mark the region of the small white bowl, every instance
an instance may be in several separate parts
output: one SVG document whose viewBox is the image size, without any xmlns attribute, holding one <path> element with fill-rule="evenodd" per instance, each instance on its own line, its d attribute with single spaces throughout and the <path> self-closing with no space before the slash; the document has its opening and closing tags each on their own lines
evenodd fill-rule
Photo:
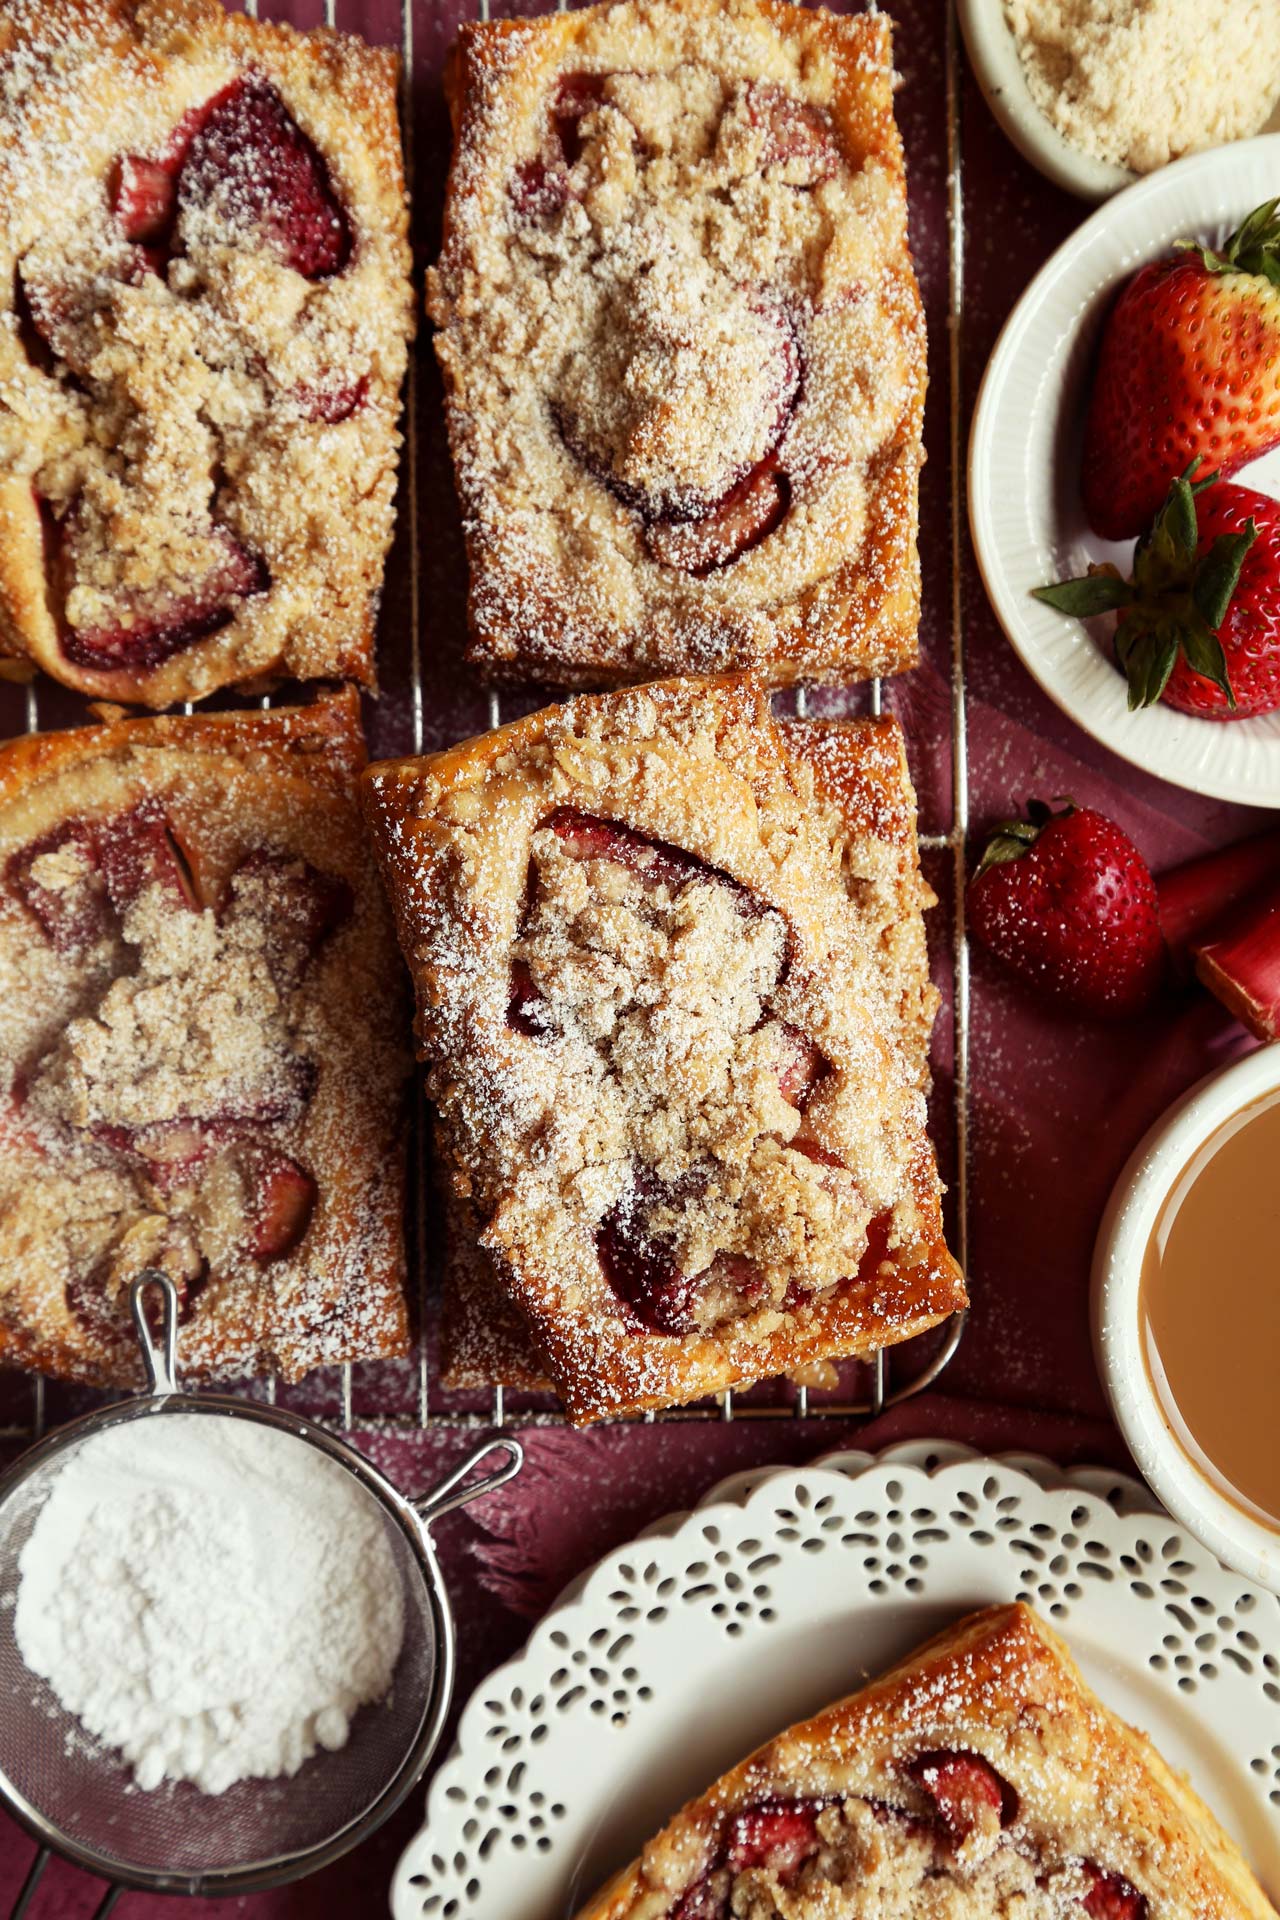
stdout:
<svg viewBox="0 0 1280 1920">
<path fill-rule="evenodd" d="M 1070 144 L 1037 106 L 1030 91 L 1014 34 L 1007 24 L 1003 0 L 958 0 L 959 20 L 975 76 L 996 121 L 1025 158 L 1056 185 L 1085 200 L 1101 201 L 1138 178 L 1131 170 L 1104 162 Z"/>
<path fill-rule="evenodd" d="M 1069 143 L 1038 107 L 1030 90 L 1015 37 L 1008 24 L 1003 0 L 958 0 L 959 19 L 975 76 L 996 121 L 1025 158 L 1056 185 L 1083 199 L 1098 203 L 1141 177 L 1127 168 L 1104 162 Z M 1280 132 L 1280 97 L 1274 111 L 1260 132 Z"/>
<path fill-rule="evenodd" d="M 1092 1283 L 1092 1323 L 1095 1358 L 1117 1422 L 1145 1479 L 1171 1513 L 1225 1565 L 1280 1594 L 1280 1532 L 1261 1524 L 1230 1501 L 1200 1472 L 1169 1429 L 1151 1384 L 1142 1350 L 1139 1297 L 1143 1256 L 1165 1199 L 1192 1156 L 1225 1123 L 1244 1108 L 1280 1090 L 1280 1046 L 1262 1048 L 1200 1082 L 1154 1126 L 1131 1156 L 1109 1200 L 1096 1243 Z M 1221 1302 L 1206 1294 L 1206 1313 L 1221 1312 Z"/>
</svg>

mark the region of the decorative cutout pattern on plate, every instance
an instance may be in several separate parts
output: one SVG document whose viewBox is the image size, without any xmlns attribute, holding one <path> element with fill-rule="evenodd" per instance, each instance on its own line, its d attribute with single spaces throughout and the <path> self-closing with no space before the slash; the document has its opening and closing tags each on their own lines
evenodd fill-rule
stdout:
<svg viewBox="0 0 1280 1920">
<path fill-rule="evenodd" d="M 1243 1837 L 1273 1834 L 1274 1858 L 1254 1860 L 1262 1875 L 1280 1881 L 1280 1745 L 1274 1744 L 1280 1684 L 1280 1602 L 1218 1566 L 1130 1482 L 1094 1471 L 1072 1483 L 1045 1462 L 984 1460 L 943 1443 L 895 1450 L 877 1462 L 853 1453 L 824 1466 L 735 1476 L 724 1497 L 608 1556 L 535 1631 L 524 1654 L 481 1685 L 462 1717 L 458 1745 L 433 1782 L 426 1825 L 404 1853 L 392 1891 L 395 1920 L 546 1920 L 568 1914 L 653 1828 L 655 1792 L 670 1812 L 760 1737 L 882 1667 L 951 1616 L 991 1601 L 1023 1597 L 1063 1631 L 1113 1706 L 1146 1727 Z"/>
</svg>

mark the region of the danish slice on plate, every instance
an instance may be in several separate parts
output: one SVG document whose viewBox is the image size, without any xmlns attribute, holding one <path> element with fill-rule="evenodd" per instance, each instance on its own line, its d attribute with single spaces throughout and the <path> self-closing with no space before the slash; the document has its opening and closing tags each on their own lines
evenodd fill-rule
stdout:
<svg viewBox="0 0 1280 1920">
<path fill-rule="evenodd" d="M 1142 1735 L 1120 1721 L 1087 1689 L 1064 1644 L 1028 1607 L 1017 1604 L 990 1608 L 958 1622 L 867 1688 L 777 1737 L 683 1810 L 579 1915 L 583 1920 L 883 1920 L 884 1916 L 962 1920 L 1149 1920 L 1175 1915 L 1217 1920 L 1275 1920 L 1275 1911 L 1215 1817 Z"/>
<path fill-rule="evenodd" d="M 394 54 L 324 30 L 307 34 L 228 13 L 218 0 L 176 0 L 144 7 L 129 0 L 35 0 L 0 10 L 0 651 L 88 693 L 160 707 L 266 677 L 373 679 L 373 618 L 393 522 L 399 394 L 413 314 Z"/>
<path fill-rule="evenodd" d="M 925 966 L 919 875 L 900 737 L 892 726 L 864 736 L 861 800 L 827 729 L 801 753 L 802 730 L 775 722 L 758 682 L 734 677 L 668 682 L 552 707 L 440 755 L 370 768 L 364 798 L 418 993 L 419 1031 L 447 1162 L 543 1363 L 575 1422 L 690 1400 L 724 1387 L 903 1340 L 965 1304 L 963 1283 L 943 1240 L 936 1166 L 925 1130 L 924 1053 L 935 1000 Z M 884 799 L 877 836 L 850 828 L 860 805 L 873 809 L 877 759 Z"/>
<path fill-rule="evenodd" d="M 291 1379 L 320 1364 L 405 1351 L 402 1098 L 407 1072 L 399 957 L 352 791 L 364 757 L 357 695 L 351 690 L 304 709 L 135 719 L 13 741 L 0 748 L 0 1358 L 73 1379 L 128 1384 L 137 1374 L 137 1346 L 129 1323 L 128 1284 L 146 1266 L 167 1270 L 181 1297 L 180 1360 L 185 1373 L 227 1375 L 275 1367 Z"/>
<path fill-rule="evenodd" d="M 915 663 L 919 606 L 916 509 L 925 381 L 924 319 L 907 244 L 903 154 L 892 108 L 891 26 L 887 15 L 839 15 L 778 0 L 626 0 L 463 28 L 448 83 L 456 133 L 441 255 L 428 286 L 471 569 L 471 658 L 491 677 L 593 687 L 662 673 L 752 666 L 775 683 L 895 672 Z"/>
</svg>

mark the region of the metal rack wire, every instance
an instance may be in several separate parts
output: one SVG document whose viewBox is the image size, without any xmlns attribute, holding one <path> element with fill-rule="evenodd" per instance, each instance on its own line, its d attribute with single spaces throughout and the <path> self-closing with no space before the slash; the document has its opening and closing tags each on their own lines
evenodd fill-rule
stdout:
<svg viewBox="0 0 1280 1920">
<path fill-rule="evenodd" d="M 945 61 L 948 258 L 948 323 L 946 353 L 950 404 L 948 451 L 949 472 L 951 821 L 947 830 L 920 836 L 921 851 L 949 857 L 951 873 L 952 1071 L 955 1113 L 954 1247 L 961 1266 L 967 1271 L 969 1243 L 969 1084 L 970 988 L 964 888 L 969 802 L 962 578 L 964 511 L 963 429 L 960 396 L 964 275 L 964 196 L 960 126 L 959 37 L 954 0 L 945 0 Z M 511 1402 L 502 1385 L 493 1385 L 485 1406 L 443 1403 L 432 1374 L 429 1339 L 424 1110 L 420 1087 L 414 1112 L 415 1210 L 411 1236 L 419 1323 L 412 1414 L 354 1416 L 355 1373 L 350 1363 L 341 1369 L 336 1423 L 344 1429 L 371 1424 L 406 1430 L 482 1428 L 556 1422 L 561 1415 Z M 751 1419 L 868 1418 L 932 1385 L 954 1355 L 962 1337 L 965 1315 L 956 1314 L 919 1369 L 891 1385 L 884 1349 L 864 1363 L 868 1386 L 864 1397 L 814 1400 L 803 1384 L 786 1403 L 747 1403 L 731 1390 L 711 1402 L 642 1415 L 643 1422 Z M 402 509 L 409 531 L 406 592 L 409 609 L 410 719 L 414 752 L 425 748 L 429 696 L 422 647 L 422 566 L 419 512 L 420 450 L 419 377 L 412 357 L 407 380 Z M 417 188 L 412 85 L 415 65 L 414 0 L 399 0 L 403 138 L 410 194 Z M 0 1440 L 39 1438 L 48 1418 L 46 1382 L 38 1375 L 32 1379 L 29 1419 L 0 1428 Z M 26 730 L 39 730 L 39 690 L 33 681 L 26 692 Z M 255 19 L 277 10 L 270 0 L 242 0 L 244 12 Z M 325 25 L 341 26 L 339 0 L 322 0 Z M 877 679 L 869 687 L 869 709 L 875 715 L 883 710 L 883 688 Z M 487 706 L 490 726 L 502 723 L 502 702 L 491 692 Z M 796 694 L 796 714 L 804 718 L 810 704 L 804 688 Z M 489 18 L 489 0 L 478 0 L 479 19 Z M 260 1389 L 275 1399 L 275 1381 L 266 1381 Z M 877 0 L 863 0 L 868 13 L 877 11 Z M 314 1417 L 335 1420 L 321 1408 Z"/>
</svg>

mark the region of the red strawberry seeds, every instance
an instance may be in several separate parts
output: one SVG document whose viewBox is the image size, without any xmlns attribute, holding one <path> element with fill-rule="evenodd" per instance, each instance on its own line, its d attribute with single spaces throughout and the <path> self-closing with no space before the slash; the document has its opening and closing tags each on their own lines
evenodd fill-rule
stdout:
<svg viewBox="0 0 1280 1920">
<path fill-rule="evenodd" d="M 1028 819 L 1008 822 L 993 836 L 966 893 L 972 933 L 1015 975 L 1044 995 L 1099 1018 L 1127 1018 L 1145 1011 L 1156 998 L 1164 972 L 1165 954 L 1154 882 L 1142 854 L 1118 826 L 1092 809 L 1069 806 L 1055 815 L 1044 803 L 1031 802 Z"/>
</svg>

